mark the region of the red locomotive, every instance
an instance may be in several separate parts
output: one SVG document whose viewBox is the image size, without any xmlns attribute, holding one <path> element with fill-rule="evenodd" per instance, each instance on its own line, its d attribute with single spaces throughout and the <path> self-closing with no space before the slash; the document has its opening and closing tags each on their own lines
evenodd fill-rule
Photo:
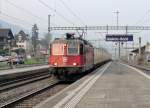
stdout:
<svg viewBox="0 0 150 108">
<path fill-rule="evenodd" d="M 60 79 L 62 80 L 66 80 L 70 74 L 71 75 L 72 75 L 85 72 L 92 69 L 99 64 L 106 61 L 110 60 L 110 55 L 103 49 L 94 48 L 89 42 L 81 38 L 75 38 L 73 34 L 66 33 L 66 38 L 59 38 L 54 40 L 50 46 L 51 46 L 51 52 L 49 60 L 51 71 L 52 73 Z"/>
</svg>

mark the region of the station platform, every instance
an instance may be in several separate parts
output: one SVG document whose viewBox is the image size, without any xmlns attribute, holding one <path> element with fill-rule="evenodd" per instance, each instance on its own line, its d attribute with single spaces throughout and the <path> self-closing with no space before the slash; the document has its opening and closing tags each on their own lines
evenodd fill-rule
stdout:
<svg viewBox="0 0 150 108">
<path fill-rule="evenodd" d="M 0 76 L 3 75 L 11 74 L 24 72 L 37 70 L 38 69 L 44 69 L 50 67 L 47 65 L 43 65 L 45 66 L 36 66 L 32 67 L 18 68 L 5 70 L 0 70 Z"/>
<path fill-rule="evenodd" d="M 95 72 L 90 74 L 66 88 L 64 90 L 42 102 L 38 105 L 34 107 L 37 108 L 150 108 L 150 76 L 135 68 L 128 65 L 116 62 L 112 62 L 107 64 L 101 68 L 97 69 Z"/>
<path fill-rule="evenodd" d="M 37 66 L 31 67 L 19 68 L 4 70 L 0 70 L 0 82 L 5 80 L 8 81 L 6 80 L 11 79 L 19 77 L 23 77 L 27 75 L 31 75 L 36 74 L 43 72 L 45 72 L 49 70 L 49 66 L 48 65 L 44 65 L 42 66 Z"/>
</svg>

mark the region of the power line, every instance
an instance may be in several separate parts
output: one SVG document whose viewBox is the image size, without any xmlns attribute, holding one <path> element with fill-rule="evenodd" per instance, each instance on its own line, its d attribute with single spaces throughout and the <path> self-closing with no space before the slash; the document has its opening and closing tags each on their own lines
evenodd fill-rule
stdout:
<svg viewBox="0 0 150 108">
<path fill-rule="evenodd" d="M 3 12 L 1 12 L 1 15 L 3 15 L 9 18 L 16 20 L 18 23 L 18 21 L 23 22 L 28 25 L 30 26 L 34 25 L 33 24 L 23 19 L 18 18 L 13 16 L 11 16 Z M 46 30 L 48 29 L 43 29 L 42 27 L 42 30 Z"/>
<path fill-rule="evenodd" d="M 19 6 L 13 3 L 8 0 L 5 0 L 6 2 L 18 9 L 23 11 L 32 16 L 39 19 L 40 20 L 44 22 L 46 22 L 48 21 L 38 16 L 27 10 L 26 9 Z M 54 24 L 52 23 L 52 25 L 56 25 Z"/>
<path fill-rule="evenodd" d="M 31 25 L 33 25 L 31 23 L 22 19 L 12 16 L 9 15 L 5 13 L 1 12 L 1 14 L 8 17 L 16 20 L 17 21 L 25 22 L 26 24 Z"/>
<path fill-rule="evenodd" d="M 2 16 L 0 17 L 6 19 L 6 17 L 12 20 L 13 19 L 18 22 L 18 20 L 22 22 L 23 21 L 22 20 L 15 17 L 13 17 L 3 13 L 0 14 Z M 19 24 L 15 24 L 15 27 L 16 25 L 22 27 L 23 28 L 25 27 L 21 26 L 24 25 L 23 22 L 22 25 L 19 25 L 21 24 L 17 25 Z M 31 24 L 26 23 L 26 25 L 31 26 Z M 8 20 L 5 20 L 3 21 L 7 21 Z M 8 22 L 9 22 L 10 21 L 8 21 Z"/>
<path fill-rule="evenodd" d="M 139 23 L 143 22 L 148 14 L 147 12 L 133 25 L 141 24 Z"/>
<path fill-rule="evenodd" d="M 84 21 L 74 13 L 70 7 L 62 0 L 59 0 L 70 13 L 79 20 L 79 21 L 85 25 Z"/>
<path fill-rule="evenodd" d="M 27 13 L 36 18 L 37 18 L 46 22 L 46 20 L 41 18 L 38 16 L 23 8 L 13 3 L 8 0 L 5 0 L 6 2 L 15 7 L 22 10 Z"/>
<path fill-rule="evenodd" d="M 38 0 L 38 2 L 42 4 L 44 6 L 55 12 L 57 14 L 67 22 L 73 25 L 75 24 L 60 13 L 51 7 L 41 0 Z"/>
<path fill-rule="evenodd" d="M 143 17 L 134 24 L 136 25 L 141 23 L 141 25 L 145 24 L 148 20 L 149 22 L 150 17 L 149 19 L 149 16 L 147 20 L 146 17 L 148 14 L 147 12 L 142 16 Z M 140 33 L 144 30 L 141 30 L 137 33 Z M 135 34 L 137 34 L 136 32 Z M 149 9 L 149 11 L 150 11 L 150 10 Z"/>
</svg>

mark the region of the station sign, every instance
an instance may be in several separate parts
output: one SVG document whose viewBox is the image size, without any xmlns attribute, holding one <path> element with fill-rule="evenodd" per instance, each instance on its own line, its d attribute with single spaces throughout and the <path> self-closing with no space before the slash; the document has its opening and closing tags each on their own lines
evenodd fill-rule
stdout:
<svg viewBox="0 0 150 108">
<path fill-rule="evenodd" d="M 120 41 L 122 42 L 133 41 L 133 35 L 131 34 L 107 34 L 106 37 L 106 41 L 111 41 L 115 42 Z"/>
</svg>

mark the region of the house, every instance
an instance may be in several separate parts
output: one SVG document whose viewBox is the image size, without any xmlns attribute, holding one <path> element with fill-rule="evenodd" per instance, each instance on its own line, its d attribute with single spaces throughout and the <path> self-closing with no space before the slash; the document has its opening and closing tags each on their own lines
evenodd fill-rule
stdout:
<svg viewBox="0 0 150 108">
<path fill-rule="evenodd" d="M 17 53 L 17 55 L 20 55 L 26 57 L 29 55 L 30 55 L 31 51 L 30 52 L 31 48 L 31 44 L 30 39 L 28 34 L 26 34 L 22 29 L 21 31 L 18 31 L 20 32 L 15 35 L 15 41 L 16 45 L 13 47 L 13 51 Z"/>
<path fill-rule="evenodd" d="M 0 28 L 0 50 L 4 50 L 10 48 L 8 47 L 13 45 L 13 43 L 14 37 L 12 32 L 11 29 L 8 29 Z"/>
<path fill-rule="evenodd" d="M 131 51 L 129 55 L 129 58 L 130 62 L 138 63 L 141 62 L 150 62 L 150 43 L 147 43 L 147 44 L 143 46 L 140 48 L 141 52 L 141 56 L 139 56 L 139 48 L 136 49 Z"/>
<path fill-rule="evenodd" d="M 16 48 L 19 49 L 20 48 L 26 50 L 29 48 L 29 35 L 25 33 L 25 32 L 21 30 L 15 37 L 16 44 Z"/>
</svg>

